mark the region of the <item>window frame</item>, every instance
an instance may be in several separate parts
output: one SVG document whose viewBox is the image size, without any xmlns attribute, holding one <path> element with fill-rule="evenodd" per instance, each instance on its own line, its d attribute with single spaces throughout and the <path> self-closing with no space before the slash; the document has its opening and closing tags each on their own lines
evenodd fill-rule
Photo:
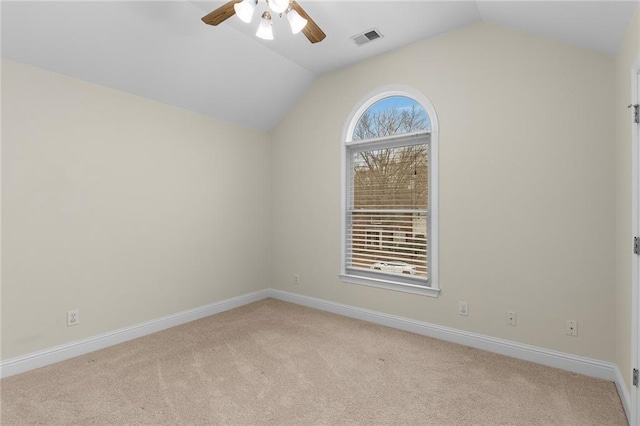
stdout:
<svg viewBox="0 0 640 426">
<path fill-rule="evenodd" d="M 437 297 L 440 291 L 438 267 L 438 212 L 439 208 L 438 187 L 438 137 L 439 131 L 437 115 L 433 106 L 426 96 L 417 90 L 408 86 L 393 85 L 379 88 L 366 95 L 353 109 L 349 115 L 344 127 L 341 145 L 341 266 L 340 278 L 343 282 L 415 294 Z M 424 138 L 428 132 L 421 131 L 368 140 L 353 140 L 353 134 L 359 120 L 363 113 L 380 100 L 394 96 L 400 96 L 410 98 L 419 104 L 424 109 L 430 120 L 431 126 L 429 142 L 429 189 L 430 199 L 429 207 L 430 215 L 427 226 L 429 230 L 429 286 L 416 284 L 406 277 L 361 271 L 356 275 L 348 273 L 346 265 L 348 221 L 347 216 L 350 199 L 349 190 L 351 175 L 351 164 L 350 155 L 356 147 L 370 149 L 398 146 L 404 141 L 414 138 Z"/>
</svg>

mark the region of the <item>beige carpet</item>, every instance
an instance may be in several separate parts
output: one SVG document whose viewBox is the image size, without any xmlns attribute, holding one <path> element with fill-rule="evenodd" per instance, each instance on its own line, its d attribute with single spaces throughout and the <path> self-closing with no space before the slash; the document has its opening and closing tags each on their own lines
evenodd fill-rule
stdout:
<svg viewBox="0 0 640 426">
<path fill-rule="evenodd" d="M 626 418 L 614 384 L 554 369 L 270 299 L 262 301 L 44 368 L 1 380 L 1 418 L 3 426 L 28 424 L 89 425 L 121 424 L 176 425 L 232 424 L 238 425 L 281 424 L 301 425 L 324 424 L 496 425 L 626 425 Z"/>
</svg>

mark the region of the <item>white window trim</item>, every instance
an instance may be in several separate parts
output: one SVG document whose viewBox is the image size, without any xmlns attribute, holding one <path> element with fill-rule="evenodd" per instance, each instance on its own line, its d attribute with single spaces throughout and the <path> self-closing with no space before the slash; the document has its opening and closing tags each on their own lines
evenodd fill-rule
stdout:
<svg viewBox="0 0 640 426">
<path fill-rule="evenodd" d="M 377 89 L 364 96 L 352 110 L 345 124 L 341 141 L 341 270 L 340 277 L 343 282 L 415 294 L 438 297 L 440 290 L 438 258 L 439 246 L 439 225 L 439 187 L 438 183 L 439 151 L 438 145 L 439 133 L 438 121 L 435 109 L 427 97 L 417 90 L 411 87 L 402 85 L 389 85 Z M 420 104 L 428 115 L 431 123 L 429 176 L 430 182 L 431 239 L 430 244 L 430 272 L 429 279 L 430 287 L 407 284 L 381 278 L 372 278 L 346 274 L 346 244 L 347 180 L 349 176 L 347 154 L 350 147 L 367 141 L 353 141 L 352 136 L 360 116 L 370 107 L 377 102 L 390 96 L 404 96 L 414 100 Z"/>
</svg>

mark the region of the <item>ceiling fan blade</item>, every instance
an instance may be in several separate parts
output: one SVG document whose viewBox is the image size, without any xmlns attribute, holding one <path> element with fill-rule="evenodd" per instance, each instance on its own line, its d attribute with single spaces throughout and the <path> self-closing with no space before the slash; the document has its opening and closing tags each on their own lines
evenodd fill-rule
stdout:
<svg viewBox="0 0 640 426">
<path fill-rule="evenodd" d="M 297 2 L 298 1 L 293 0 L 291 3 L 291 7 L 298 12 L 298 14 L 308 21 L 307 25 L 301 30 L 311 43 L 317 43 L 323 40 L 327 36 L 306 12 Z"/>
<path fill-rule="evenodd" d="M 218 25 L 234 15 L 235 13 L 234 5 L 242 1 L 243 0 L 232 0 L 227 3 L 201 18 L 203 22 L 209 25 L 217 26 Z"/>
</svg>

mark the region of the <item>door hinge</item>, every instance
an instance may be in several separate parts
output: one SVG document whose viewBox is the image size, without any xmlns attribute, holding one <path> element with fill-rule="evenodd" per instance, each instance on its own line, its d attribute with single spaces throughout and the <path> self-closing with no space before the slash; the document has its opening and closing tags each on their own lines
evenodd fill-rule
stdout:
<svg viewBox="0 0 640 426">
<path fill-rule="evenodd" d="M 639 372 L 638 369 L 633 369 L 633 386 L 638 387 Z"/>
<path fill-rule="evenodd" d="M 627 108 L 632 108 L 633 106 L 633 122 L 636 123 L 640 123 L 640 105 L 638 104 L 632 104 L 627 106 L 629 107 Z"/>
<path fill-rule="evenodd" d="M 640 238 L 636 236 L 633 240 L 633 250 L 636 255 L 640 255 Z"/>
</svg>

